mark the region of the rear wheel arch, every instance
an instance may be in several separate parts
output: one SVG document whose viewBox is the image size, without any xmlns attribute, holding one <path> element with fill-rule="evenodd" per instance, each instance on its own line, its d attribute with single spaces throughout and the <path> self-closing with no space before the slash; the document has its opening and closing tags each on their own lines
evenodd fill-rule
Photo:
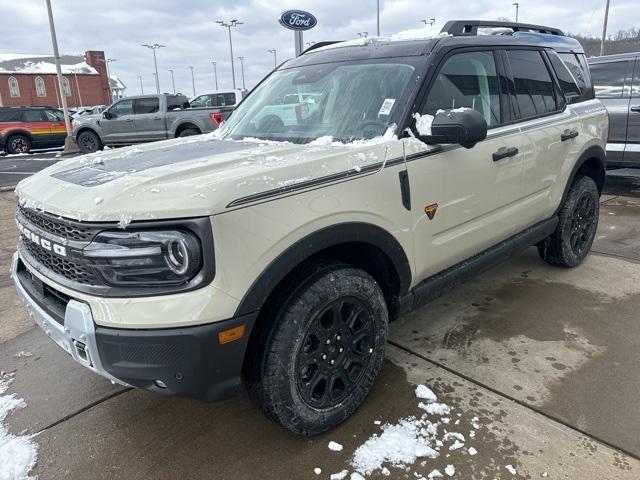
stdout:
<svg viewBox="0 0 640 480">
<path fill-rule="evenodd" d="M 191 129 L 192 130 L 196 130 L 199 132 L 197 133 L 202 133 L 201 129 L 196 125 L 192 123 L 187 122 L 181 124 L 176 128 L 175 133 L 175 137 L 178 138 L 183 131 Z"/>
<path fill-rule="evenodd" d="M 558 210 L 561 208 L 565 201 L 572 184 L 577 176 L 581 175 L 591 177 L 595 182 L 601 195 L 604 187 L 606 172 L 606 154 L 604 150 L 601 146 L 595 145 L 586 149 L 580 156 L 574 166 L 567 182 L 564 188 L 563 196 L 559 205 Z"/>
</svg>

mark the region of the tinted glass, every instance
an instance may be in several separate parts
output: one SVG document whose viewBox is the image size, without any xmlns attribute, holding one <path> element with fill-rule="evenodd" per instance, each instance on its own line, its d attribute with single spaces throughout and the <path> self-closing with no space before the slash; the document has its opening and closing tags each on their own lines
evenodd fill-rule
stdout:
<svg viewBox="0 0 640 480">
<path fill-rule="evenodd" d="M 629 92 L 625 91 L 625 79 L 631 74 L 632 62 L 628 61 L 620 61 L 618 62 L 611 62 L 595 64 L 590 65 L 591 74 L 595 89 L 596 98 L 620 98 L 628 96 Z"/>
<path fill-rule="evenodd" d="M 0 110 L 0 122 L 16 122 L 21 120 L 21 112 L 18 110 L 6 110 L 4 111 Z"/>
<path fill-rule="evenodd" d="M 554 83 L 539 51 L 519 50 L 506 52 L 508 57 L 515 83 L 516 96 L 521 118 L 528 118 L 550 113 L 557 110 Z"/>
<path fill-rule="evenodd" d="M 638 98 L 636 97 L 640 97 L 640 59 L 637 59 L 635 63 L 635 72 L 633 80 L 632 91 L 632 96 Z"/>
<path fill-rule="evenodd" d="M 157 113 L 159 110 L 159 98 L 142 98 L 135 101 L 135 114 L 144 114 Z"/>
<path fill-rule="evenodd" d="M 114 114 L 119 115 L 117 116 L 129 115 L 133 114 L 133 100 L 124 100 L 115 104 L 109 111 Z"/>
<path fill-rule="evenodd" d="M 50 121 L 64 121 L 64 115 L 62 112 L 55 110 L 45 110 L 44 112 L 47 120 Z"/>
<path fill-rule="evenodd" d="M 591 78 L 584 55 L 583 54 L 565 53 L 560 53 L 558 54 L 576 81 L 578 86 L 580 89 L 584 100 L 588 100 L 594 98 L 593 85 L 592 87 Z"/>
<path fill-rule="evenodd" d="M 235 94 L 233 93 L 226 93 L 222 94 L 218 94 L 217 97 L 217 106 L 231 106 L 235 105 Z"/>
<path fill-rule="evenodd" d="M 582 92 L 579 87 L 575 78 L 568 68 L 562 61 L 556 53 L 551 51 L 549 55 L 552 65 L 566 99 L 567 103 L 571 104 L 579 102 L 583 100 Z"/>
<path fill-rule="evenodd" d="M 26 122 L 38 122 L 43 121 L 42 111 L 40 110 L 24 110 L 23 113 L 23 121 Z"/>
<path fill-rule="evenodd" d="M 437 111 L 465 107 L 475 109 L 483 115 L 489 126 L 499 125 L 501 121 L 499 90 L 499 86 L 493 53 L 489 52 L 469 52 L 455 55 L 448 59 L 440 71 L 429 92 L 425 113 L 435 115 Z"/>
</svg>

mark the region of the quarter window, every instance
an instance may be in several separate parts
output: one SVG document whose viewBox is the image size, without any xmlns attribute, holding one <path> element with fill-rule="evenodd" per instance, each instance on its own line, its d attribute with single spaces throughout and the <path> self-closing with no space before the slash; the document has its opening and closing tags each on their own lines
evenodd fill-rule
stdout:
<svg viewBox="0 0 640 480">
<path fill-rule="evenodd" d="M 64 116 L 62 112 L 55 110 L 45 110 L 44 112 L 47 119 L 47 120 L 55 122 L 60 121 L 64 121 Z"/>
<path fill-rule="evenodd" d="M 233 93 L 225 93 L 221 94 L 217 94 L 217 105 L 215 106 L 231 106 L 235 105 L 235 94 Z"/>
<path fill-rule="evenodd" d="M 39 97 L 46 97 L 46 87 L 43 78 L 38 76 L 35 79 L 36 95 Z"/>
<path fill-rule="evenodd" d="M 30 123 L 35 122 L 39 122 L 43 121 L 42 115 L 42 111 L 40 110 L 24 110 L 23 113 L 23 121 L 26 122 Z"/>
<path fill-rule="evenodd" d="M 640 58 L 638 58 L 637 60 L 636 58 L 635 71 L 632 87 L 632 96 L 636 98 L 640 96 Z"/>
<path fill-rule="evenodd" d="M 594 98 L 593 87 L 591 82 L 591 78 L 584 54 L 566 53 L 559 53 L 558 55 L 567 67 L 574 78 L 583 95 L 583 100 L 589 100 Z"/>
<path fill-rule="evenodd" d="M 63 83 L 62 81 L 63 87 L 64 95 L 68 97 L 72 96 L 71 95 L 71 89 L 69 80 L 65 77 L 63 77 Z"/>
<path fill-rule="evenodd" d="M 631 70 L 632 62 L 628 61 L 619 61 L 615 62 L 610 62 L 594 64 L 590 65 L 591 73 L 595 89 L 596 98 L 619 98 L 628 97 L 629 93 L 625 88 L 625 83 L 631 75 Z"/>
<path fill-rule="evenodd" d="M 512 50 L 507 53 L 515 84 L 516 100 L 520 110 L 520 117 L 524 119 L 552 113 L 558 110 L 555 93 L 556 89 L 545 63 L 539 51 L 531 50 Z"/>
<path fill-rule="evenodd" d="M 10 95 L 12 98 L 16 98 L 20 97 L 20 93 L 19 84 L 16 78 L 11 76 L 8 80 L 9 89 L 10 91 Z"/>
<path fill-rule="evenodd" d="M 570 104 L 580 102 L 584 100 L 581 89 L 579 87 L 577 81 L 571 72 L 555 52 L 549 50 L 549 58 L 556 74 L 561 88 L 564 93 L 567 103 Z"/>
<path fill-rule="evenodd" d="M 464 52 L 466 53 L 455 54 L 446 61 L 435 80 L 428 95 L 425 114 L 435 115 L 437 111 L 465 107 L 474 109 L 482 114 L 490 127 L 501 124 L 499 85 L 493 52 Z"/>
<path fill-rule="evenodd" d="M 19 110 L 3 110 L 5 111 L 0 111 L 0 122 L 17 122 L 21 121 L 21 111 Z"/>
</svg>

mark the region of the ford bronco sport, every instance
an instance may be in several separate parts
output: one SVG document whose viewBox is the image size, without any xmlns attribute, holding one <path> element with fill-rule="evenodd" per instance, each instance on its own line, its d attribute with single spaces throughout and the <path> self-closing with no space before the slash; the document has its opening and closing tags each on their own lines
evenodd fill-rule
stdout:
<svg viewBox="0 0 640 480">
<path fill-rule="evenodd" d="M 229 397 L 245 384 L 250 395 L 269 417 L 295 433 L 314 435 L 342 422 L 363 402 L 382 366 L 389 321 L 437 296 L 466 277 L 535 244 L 544 262 L 563 267 L 577 267 L 590 250 L 598 222 L 599 197 L 604 183 L 608 118 L 589 81 L 579 84 L 559 54 L 574 56 L 584 79 L 589 78 L 580 45 L 557 30 L 541 26 L 457 20 L 446 25 L 442 34 L 426 39 L 370 38 L 352 42 L 317 45 L 281 66 L 260 83 L 216 133 L 93 154 L 63 161 L 19 183 L 16 219 L 22 236 L 11 270 L 20 297 L 43 330 L 76 361 L 111 381 L 160 393 L 213 400 Z M 290 94 L 313 92 L 315 109 L 298 109 L 295 122 L 254 122 L 262 110 Z"/>
</svg>

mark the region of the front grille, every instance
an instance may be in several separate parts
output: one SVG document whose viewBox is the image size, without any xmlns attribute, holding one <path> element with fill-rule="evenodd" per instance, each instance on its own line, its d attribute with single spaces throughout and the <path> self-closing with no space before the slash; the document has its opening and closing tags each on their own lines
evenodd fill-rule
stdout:
<svg viewBox="0 0 640 480">
<path fill-rule="evenodd" d="M 95 229 L 88 226 L 84 226 L 43 212 L 39 212 L 23 207 L 18 207 L 18 214 L 24 217 L 30 223 L 49 233 L 71 240 L 84 241 L 91 241 L 95 233 Z"/>
<path fill-rule="evenodd" d="M 67 305 L 72 298 L 44 283 L 28 271 L 25 267 L 22 261 L 20 261 L 16 273 L 20 283 L 34 301 L 60 325 L 64 325 L 65 314 Z"/>
<path fill-rule="evenodd" d="M 34 261 L 54 273 L 74 282 L 91 285 L 97 285 L 98 279 L 88 266 L 71 261 L 58 256 L 28 241 L 22 241 L 21 247 Z"/>
</svg>

